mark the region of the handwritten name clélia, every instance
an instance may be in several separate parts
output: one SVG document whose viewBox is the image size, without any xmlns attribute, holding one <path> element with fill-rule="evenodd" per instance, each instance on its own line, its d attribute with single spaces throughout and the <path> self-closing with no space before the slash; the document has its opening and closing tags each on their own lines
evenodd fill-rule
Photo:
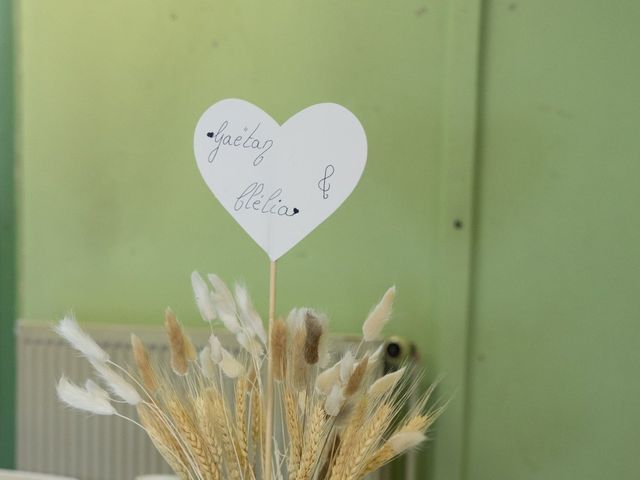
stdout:
<svg viewBox="0 0 640 480">
<path fill-rule="evenodd" d="M 298 208 L 292 208 L 282 203 L 282 198 L 280 198 L 283 192 L 282 188 L 278 188 L 271 193 L 265 200 L 266 193 L 264 193 L 265 187 L 263 183 L 253 182 L 237 197 L 234 206 L 234 211 L 246 210 L 250 210 L 258 212 L 262 214 L 270 214 L 291 217 L 301 212 Z"/>
</svg>

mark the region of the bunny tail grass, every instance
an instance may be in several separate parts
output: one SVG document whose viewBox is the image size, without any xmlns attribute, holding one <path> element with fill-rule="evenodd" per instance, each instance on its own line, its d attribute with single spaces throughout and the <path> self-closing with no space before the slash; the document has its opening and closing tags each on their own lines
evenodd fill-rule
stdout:
<svg viewBox="0 0 640 480">
<path fill-rule="evenodd" d="M 116 411 L 107 399 L 102 394 L 95 391 L 89 391 L 74 384 L 65 377 L 61 377 L 57 385 L 57 395 L 60 400 L 71 407 L 99 415 L 114 415 Z"/>
<path fill-rule="evenodd" d="M 426 437 L 421 431 L 407 431 L 394 434 L 388 441 L 389 444 L 397 456 L 398 455 L 404 453 L 406 451 L 416 447 L 424 441 Z"/>
<path fill-rule="evenodd" d="M 217 314 L 210 290 L 202 276 L 196 271 L 193 271 L 191 277 L 192 287 L 197 307 L 203 320 L 210 323 L 217 318 Z"/>
<path fill-rule="evenodd" d="M 275 296 L 269 298 L 270 331 L 267 338 L 245 287 L 236 284 L 234 295 L 219 277 L 210 274 L 207 279 L 194 272 L 191 279 L 198 311 L 211 328 L 208 340 L 198 354 L 187 333 L 172 311 L 167 309 L 164 320 L 171 358 L 149 351 L 137 336 L 131 335 L 132 370 L 118 365 L 69 317 L 61 322 L 56 330 L 89 360 L 100 379 L 100 386 L 90 379 L 81 387 L 62 377 L 57 386 L 58 395 L 63 404 L 98 415 L 113 415 L 128 419 L 145 430 L 154 446 L 181 480 L 359 480 L 425 441 L 431 427 L 447 404 L 430 400 L 435 384 L 416 397 L 422 381 L 413 375 L 414 363 L 381 377 L 385 342 L 341 342 L 328 346 L 327 316 L 309 308 L 293 308 L 285 320 L 275 314 Z M 389 318 L 395 290 L 391 288 L 371 311 L 363 328 L 364 340 L 376 339 Z M 274 285 L 275 263 L 271 264 L 270 287 Z M 218 333 L 218 318 L 228 331 Z M 135 409 L 138 418 L 127 418 Z"/>
<path fill-rule="evenodd" d="M 187 351 L 187 346 L 185 343 L 185 338 L 181 327 L 177 320 L 175 315 L 171 309 L 167 308 L 165 312 L 165 328 L 169 341 L 171 353 L 171 365 L 172 369 L 177 375 L 184 376 L 188 374 Z"/>
<path fill-rule="evenodd" d="M 134 359 L 138 372 L 142 380 L 142 383 L 147 391 L 151 393 L 155 392 L 158 388 L 158 384 L 149 356 L 148 352 L 140 339 L 135 334 L 131 334 L 131 342 Z"/>
<path fill-rule="evenodd" d="M 369 388 L 368 392 L 370 396 L 374 398 L 383 396 L 385 394 L 395 386 L 398 381 L 404 373 L 406 366 L 396 371 L 388 374 L 380 378 L 373 383 Z"/>
<path fill-rule="evenodd" d="M 306 334 L 305 336 L 304 353 L 304 358 L 307 363 L 311 365 L 318 363 L 319 359 L 319 347 L 321 338 L 323 334 L 323 327 L 315 314 L 311 310 L 307 309 L 305 313 L 305 318 L 304 318 Z"/>
<path fill-rule="evenodd" d="M 387 290 L 382 299 L 373 309 L 368 316 L 363 325 L 362 330 L 365 343 L 374 340 L 379 336 L 387 322 L 389 321 L 396 291 L 395 285 Z"/>
<path fill-rule="evenodd" d="M 54 331 L 66 340 L 70 345 L 81 353 L 90 360 L 94 360 L 106 363 L 109 359 L 109 355 L 87 334 L 81 329 L 72 315 L 67 315 L 54 327 Z"/>
<path fill-rule="evenodd" d="M 280 318 L 273 323 L 271 331 L 271 356 L 273 364 L 273 373 L 275 381 L 283 381 L 286 368 L 287 334 L 288 335 L 286 323 Z"/>
<path fill-rule="evenodd" d="M 243 285 L 237 284 L 235 286 L 235 293 L 236 303 L 238 307 L 240 317 L 245 325 L 259 338 L 262 344 L 266 344 L 266 333 L 262 319 L 260 318 L 253 305 L 247 290 Z"/>
<path fill-rule="evenodd" d="M 100 375 L 111 392 L 123 400 L 131 405 L 138 405 L 142 400 L 136 388 L 128 382 L 121 376 L 105 364 L 98 362 L 91 362 L 92 365 L 96 372 Z"/>
</svg>

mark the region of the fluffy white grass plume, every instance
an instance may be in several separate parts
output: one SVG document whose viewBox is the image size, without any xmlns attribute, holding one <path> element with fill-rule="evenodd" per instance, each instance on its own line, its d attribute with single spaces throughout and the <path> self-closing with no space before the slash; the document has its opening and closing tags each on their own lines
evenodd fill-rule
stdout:
<svg viewBox="0 0 640 480">
<path fill-rule="evenodd" d="M 328 395 L 333 387 L 335 385 L 339 382 L 340 378 L 340 367 L 341 363 L 340 361 L 335 364 L 332 367 L 328 368 L 317 376 L 315 385 L 317 390 L 324 395 Z"/>
<path fill-rule="evenodd" d="M 86 357 L 91 360 L 105 362 L 109 360 L 109 355 L 87 334 L 81 329 L 75 320 L 72 315 L 67 315 L 54 328 L 55 332 L 62 337 L 74 348 L 80 352 Z"/>
<path fill-rule="evenodd" d="M 91 379 L 87 379 L 85 383 L 85 388 L 88 392 L 109 401 L 109 394 Z"/>
<path fill-rule="evenodd" d="M 203 320 L 207 322 L 211 322 L 217 318 L 217 314 L 210 289 L 202 277 L 197 271 L 193 271 L 191 277 L 192 288 L 197 307 Z"/>
<path fill-rule="evenodd" d="M 383 343 L 370 355 L 369 359 L 369 363 L 370 367 L 376 365 L 378 361 L 380 361 L 383 357 L 383 352 L 385 348 L 385 344 Z"/>
<path fill-rule="evenodd" d="M 138 405 L 142 400 L 136 388 L 128 382 L 121 376 L 104 363 L 92 361 L 92 365 L 96 371 L 102 378 L 109 389 L 115 395 L 131 405 Z"/>
<path fill-rule="evenodd" d="M 245 325 L 251 329 L 252 333 L 255 333 L 262 343 L 266 344 L 267 337 L 263 322 L 261 318 L 256 311 L 252 303 L 246 287 L 237 283 L 235 286 L 235 297 L 240 317 Z"/>
<path fill-rule="evenodd" d="M 230 353 L 223 347 L 221 347 L 222 359 L 219 365 L 220 368 L 227 377 L 231 378 L 235 378 L 241 376 L 245 371 L 244 366 Z"/>
<path fill-rule="evenodd" d="M 59 381 L 57 387 L 57 393 L 60 400 L 71 407 L 99 415 L 112 415 L 117 413 L 109 401 L 99 394 L 89 391 L 70 382 L 64 375 Z"/>
<path fill-rule="evenodd" d="M 396 455 L 399 455 L 420 445 L 427 437 L 420 431 L 407 431 L 405 432 L 400 432 L 393 435 L 389 438 L 388 443 Z"/>
<path fill-rule="evenodd" d="M 185 480 L 252 479 L 264 477 L 268 410 L 267 389 L 274 389 L 275 430 L 284 432 L 273 439 L 273 479 L 312 480 L 359 480 L 425 440 L 427 431 L 444 407 L 426 409 L 433 386 L 412 406 L 405 405 L 421 384 L 408 378 L 408 367 L 379 378 L 385 345 L 361 343 L 329 368 L 323 367 L 327 318 L 308 308 L 293 308 L 286 322 L 277 316 L 268 339 L 245 287 L 236 286 L 234 296 L 219 277 L 210 274 L 207 281 L 194 272 L 191 278 L 198 309 L 204 319 L 211 322 L 215 314 L 243 348 L 226 350 L 217 335 L 211 334 L 208 343 L 198 354 L 172 312 L 168 310 L 165 321 L 172 356 L 164 361 L 148 355 L 138 338 L 132 338 L 132 352 L 137 368 L 130 376 L 125 369 L 115 364 L 72 320 L 57 330 L 89 359 L 100 377 L 100 386 L 89 380 L 83 389 L 63 377 L 58 385 L 58 396 L 67 405 L 101 415 L 116 415 L 140 424 L 177 476 Z M 374 340 L 388 321 L 395 291 L 392 287 L 372 310 L 363 326 L 364 340 Z M 138 419 L 126 417 L 130 408 L 116 411 L 120 399 L 137 407 Z M 148 388 L 144 373 L 147 369 L 154 374 L 155 389 Z M 275 384 L 267 385 L 264 374 L 271 365 Z"/>
<path fill-rule="evenodd" d="M 345 397 L 341 386 L 337 384 L 333 386 L 331 391 L 327 397 L 324 408 L 326 413 L 331 417 L 335 417 L 339 414 L 342 407 L 345 401 Z"/>
<path fill-rule="evenodd" d="M 215 307 L 220 320 L 221 320 L 226 329 L 235 334 L 239 333 L 242 329 L 237 317 L 237 311 L 233 296 L 227 286 L 221 278 L 214 274 L 209 274 L 208 277 L 209 281 L 214 289 L 213 298 L 215 303 Z"/>
<path fill-rule="evenodd" d="M 200 363 L 201 368 L 204 376 L 209 379 L 215 379 L 215 365 L 211 357 L 211 350 L 208 345 L 201 350 L 199 355 Z"/>
<path fill-rule="evenodd" d="M 393 388 L 397 383 L 400 379 L 404 373 L 406 366 L 396 371 L 388 374 L 382 377 L 377 380 L 370 386 L 368 391 L 369 395 L 373 398 L 377 398 L 383 396 Z"/>
<path fill-rule="evenodd" d="M 211 358 L 213 362 L 217 365 L 221 362 L 223 358 L 222 351 L 222 346 L 218 338 L 212 333 L 209 338 L 209 345 Z"/>
<path fill-rule="evenodd" d="M 395 285 L 387 290 L 380 302 L 373 308 L 364 323 L 362 329 L 364 340 L 366 342 L 374 340 L 379 336 L 387 322 L 389 321 L 395 296 L 396 290 Z"/>
<path fill-rule="evenodd" d="M 346 383 L 350 377 L 354 367 L 355 361 L 354 357 L 351 351 L 347 351 L 343 356 L 340 362 L 340 366 L 339 377 L 342 384 Z"/>
<path fill-rule="evenodd" d="M 264 350 L 261 343 L 253 336 L 245 332 L 240 332 L 236 335 L 236 339 L 242 348 L 250 354 L 254 356 L 258 356 L 263 354 Z"/>
</svg>

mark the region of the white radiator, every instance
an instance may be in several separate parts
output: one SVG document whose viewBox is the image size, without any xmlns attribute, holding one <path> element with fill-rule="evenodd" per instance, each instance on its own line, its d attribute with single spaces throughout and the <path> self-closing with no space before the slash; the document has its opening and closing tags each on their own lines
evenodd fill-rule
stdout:
<svg viewBox="0 0 640 480">
<path fill-rule="evenodd" d="M 132 480 L 139 475 L 170 471 L 143 431 L 126 420 L 113 417 L 92 416 L 66 407 L 56 398 L 55 386 L 62 373 L 81 385 L 92 375 L 89 364 L 51 330 L 51 324 L 20 321 L 17 328 L 17 466 L 19 470 L 71 476 L 84 480 Z M 82 325 L 110 355 L 115 362 L 124 366 L 132 363 L 130 347 L 130 333 L 134 332 L 142 339 L 152 356 L 169 356 L 162 326 L 152 327 L 110 325 L 106 326 Z M 196 346 L 205 344 L 210 330 L 187 328 Z M 337 351 L 354 342 L 352 338 L 340 337 L 335 346 Z M 127 405 L 120 409 L 130 417 L 137 418 L 132 408 Z"/>
<path fill-rule="evenodd" d="M 113 417 L 92 416 L 66 407 L 56 398 L 55 385 L 62 374 L 81 384 L 92 374 L 87 361 L 78 358 L 76 353 L 65 342 L 52 332 L 50 324 L 19 322 L 17 334 L 17 469 L 72 476 L 84 480 L 130 480 L 141 474 L 170 472 L 164 461 L 157 453 L 143 431 L 125 420 Z M 129 336 L 131 331 L 130 327 L 90 327 L 86 329 L 110 355 L 115 362 L 123 365 L 131 363 Z M 132 327 L 143 340 L 153 356 L 167 353 L 161 325 L 157 328 Z M 134 419 L 136 414 L 129 405 L 121 410 Z"/>
</svg>

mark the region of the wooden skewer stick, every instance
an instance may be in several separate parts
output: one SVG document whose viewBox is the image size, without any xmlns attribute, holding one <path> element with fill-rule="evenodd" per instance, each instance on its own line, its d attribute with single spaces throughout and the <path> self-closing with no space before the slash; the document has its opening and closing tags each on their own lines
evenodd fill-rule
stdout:
<svg viewBox="0 0 640 480">
<path fill-rule="evenodd" d="M 271 261 L 270 266 L 269 291 L 269 312 L 268 335 L 268 359 L 267 372 L 266 395 L 266 419 L 265 434 L 264 451 L 265 459 L 263 476 L 264 480 L 271 480 L 272 472 L 273 428 L 274 393 L 273 366 L 271 352 L 271 336 L 272 326 L 275 320 L 276 296 L 276 261 Z"/>
</svg>

